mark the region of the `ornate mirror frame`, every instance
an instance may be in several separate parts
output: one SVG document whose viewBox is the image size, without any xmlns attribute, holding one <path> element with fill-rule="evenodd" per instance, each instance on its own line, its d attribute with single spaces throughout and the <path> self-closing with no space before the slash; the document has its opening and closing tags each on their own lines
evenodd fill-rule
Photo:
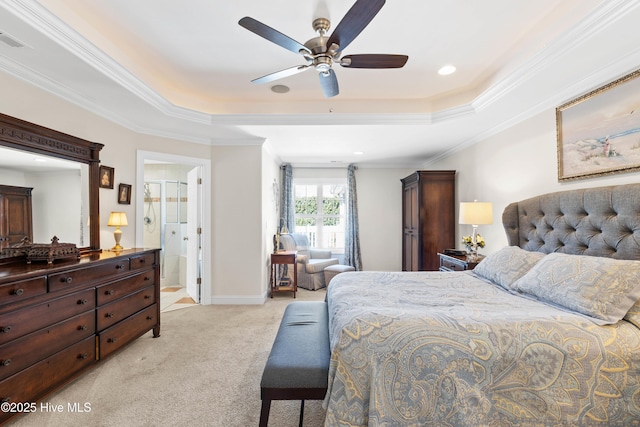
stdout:
<svg viewBox="0 0 640 427">
<path fill-rule="evenodd" d="M 99 143 L 92 142 L 9 116 L 0 113 L 0 145 L 12 148 L 87 164 L 89 169 L 89 215 L 90 247 L 80 248 L 81 253 L 100 251 L 99 185 L 99 153 L 104 145 Z"/>
</svg>

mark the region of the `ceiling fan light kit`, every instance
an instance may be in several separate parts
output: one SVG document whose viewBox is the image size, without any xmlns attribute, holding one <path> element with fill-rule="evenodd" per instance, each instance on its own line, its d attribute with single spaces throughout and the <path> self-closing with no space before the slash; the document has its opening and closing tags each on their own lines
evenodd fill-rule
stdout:
<svg viewBox="0 0 640 427">
<path fill-rule="evenodd" d="M 360 33 L 371 21 L 385 4 L 385 0 L 357 0 L 336 27 L 330 37 L 325 36 L 331 25 L 329 20 L 325 18 L 317 18 L 312 23 L 312 27 L 319 35 L 302 44 L 272 28 L 250 17 L 244 17 L 239 21 L 239 25 L 256 34 L 286 49 L 303 56 L 307 63 L 303 65 L 287 68 L 252 80 L 253 83 L 266 83 L 296 74 L 313 67 L 319 74 L 320 84 L 325 96 L 329 98 L 339 94 L 338 80 L 332 67 L 335 62 L 345 68 L 364 68 L 371 69 L 394 68 L 403 68 L 409 57 L 405 55 L 371 54 L 349 55 L 340 58 L 341 53 Z"/>
</svg>

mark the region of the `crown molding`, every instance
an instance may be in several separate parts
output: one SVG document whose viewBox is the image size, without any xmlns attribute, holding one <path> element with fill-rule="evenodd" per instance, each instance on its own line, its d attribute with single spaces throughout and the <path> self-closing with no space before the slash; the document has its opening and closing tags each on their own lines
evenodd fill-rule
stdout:
<svg viewBox="0 0 640 427">
<path fill-rule="evenodd" d="M 552 67 L 555 62 L 573 49 L 587 41 L 593 36 L 605 30 L 614 22 L 626 15 L 629 11 L 638 7 L 639 3 L 635 1 L 621 0 L 613 0 L 604 2 L 583 20 L 529 60 L 524 63 L 514 72 L 490 87 L 476 98 L 472 103 L 475 110 L 479 112 L 499 101 L 518 88 L 525 85 L 542 70 Z"/>
<path fill-rule="evenodd" d="M 211 114 L 174 105 L 59 19 L 36 1 L 30 0 L 4 0 L 3 7 L 88 64 L 93 68 L 163 115 L 186 122 L 182 130 L 173 132 L 142 126 L 112 109 L 102 106 L 95 100 L 45 76 L 38 72 L 4 58 L 0 58 L 0 68 L 18 78 L 135 132 L 145 134 L 203 144 L 220 144 L 222 139 L 204 137 L 188 131 L 188 122 L 209 126 L 330 125 L 431 125 L 476 115 L 529 83 L 540 71 L 553 66 L 555 62 L 569 51 L 605 29 L 637 6 L 639 2 L 626 0 L 612 0 L 604 2 L 584 20 L 513 72 L 491 86 L 468 104 L 434 112 L 414 113 L 367 113 L 283 114 Z M 474 143 L 528 117 L 541 107 L 536 106 L 454 148 Z M 452 154 L 450 149 L 444 156 Z"/>
</svg>

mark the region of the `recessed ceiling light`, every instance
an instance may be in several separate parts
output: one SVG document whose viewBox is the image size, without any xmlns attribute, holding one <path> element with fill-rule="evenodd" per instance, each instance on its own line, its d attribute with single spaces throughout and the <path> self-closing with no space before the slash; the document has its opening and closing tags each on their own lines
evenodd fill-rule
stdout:
<svg viewBox="0 0 640 427">
<path fill-rule="evenodd" d="M 438 70 L 438 74 L 443 75 L 449 75 L 455 72 L 456 71 L 456 67 L 452 65 L 445 65 Z"/>
<path fill-rule="evenodd" d="M 37 158 L 33 158 L 34 161 L 39 162 L 46 162 L 46 159 L 42 158 L 41 158 L 35 157 Z"/>
<path fill-rule="evenodd" d="M 275 93 L 281 94 L 289 92 L 290 88 L 288 86 L 282 85 L 275 85 L 271 87 L 271 90 Z"/>
<path fill-rule="evenodd" d="M 362 151 L 356 151 L 352 154 L 357 155 L 362 155 L 365 153 Z"/>
</svg>

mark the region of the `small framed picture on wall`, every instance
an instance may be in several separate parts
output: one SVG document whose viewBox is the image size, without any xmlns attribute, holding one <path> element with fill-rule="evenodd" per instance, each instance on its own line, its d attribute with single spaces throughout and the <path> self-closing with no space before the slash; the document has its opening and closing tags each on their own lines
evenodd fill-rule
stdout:
<svg viewBox="0 0 640 427">
<path fill-rule="evenodd" d="M 105 188 L 114 189 L 114 168 L 106 166 L 100 166 L 99 171 L 100 177 L 99 184 L 100 188 Z"/>
<path fill-rule="evenodd" d="M 132 186 L 127 184 L 121 184 L 123 183 L 119 184 L 118 193 L 118 203 L 121 204 L 130 204 L 131 200 L 131 190 Z"/>
</svg>

